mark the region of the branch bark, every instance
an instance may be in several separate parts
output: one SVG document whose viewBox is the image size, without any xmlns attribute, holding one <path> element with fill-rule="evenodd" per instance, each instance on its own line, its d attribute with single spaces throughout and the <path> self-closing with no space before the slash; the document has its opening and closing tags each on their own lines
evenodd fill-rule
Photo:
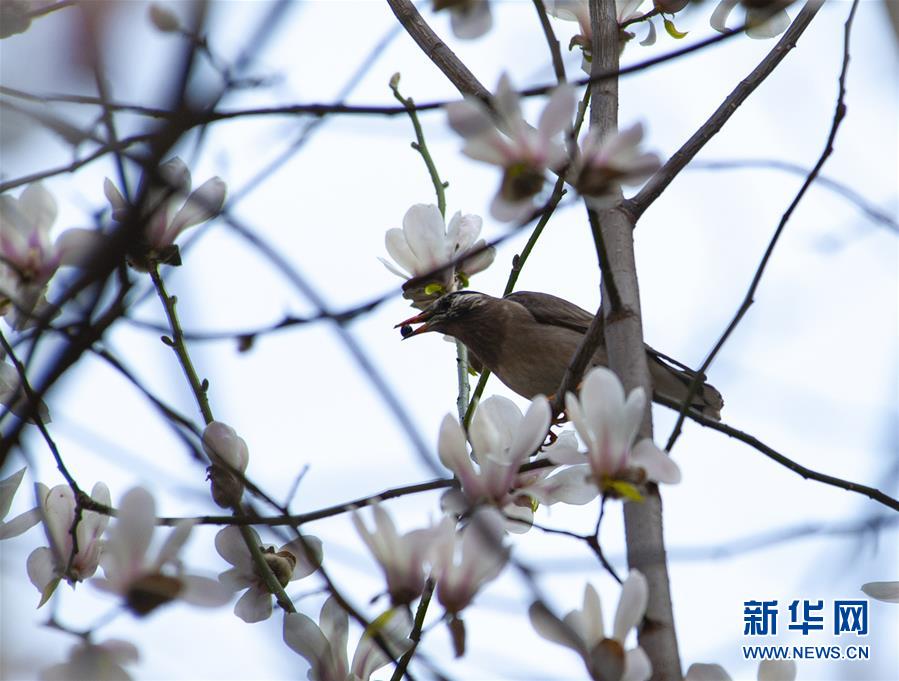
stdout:
<svg viewBox="0 0 899 681">
<path fill-rule="evenodd" d="M 613 313 L 611 299 L 604 285 L 603 308 L 606 316 L 605 335 L 610 367 L 621 379 L 627 392 L 641 386 L 648 396 L 653 394 L 644 348 L 640 303 L 633 244 L 634 219 L 618 206 L 596 210 L 608 263 L 603 280 L 610 276 L 615 282 L 622 308 Z M 630 568 L 640 570 L 648 580 L 649 592 L 646 620 L 638 638 L 653 665 L 653 679 L 682 679 L 681 668 L 673 617 L 663 535 L 661 498 L 656 486 L 650 486 L 643 503 L 624 504 L 624 513 L 628 563 Z M 590 0 L 592 35 L 592 74 L 615 71 L 619 68 L 619 31 L 614 0 Z M 618 95 L 618 80 L 614 78 L 593 83 L 590 125 L 604 136 L 617 131 Z M 646 409 L 639 437 L 652 437 L 651 409 Z"/>
</svg>

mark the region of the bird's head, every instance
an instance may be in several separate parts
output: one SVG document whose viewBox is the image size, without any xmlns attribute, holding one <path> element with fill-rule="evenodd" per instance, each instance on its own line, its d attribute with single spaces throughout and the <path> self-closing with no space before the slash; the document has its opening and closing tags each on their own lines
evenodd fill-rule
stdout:
<svg viewBox="0 0 899 681">
<path fill-rule="evenodd" d="M 455 337 L 461 327 L 478 316 L 493 298 L 485 294 L 468 290 L 449 293 L 441 297 L 419 314 L 397 324 L 394 328 L 400 328 L 404 339 L 430 331 L 438 331 Z M 412 324 L 422 324 L 417 328 L 413 329 Z"/>
</svg>

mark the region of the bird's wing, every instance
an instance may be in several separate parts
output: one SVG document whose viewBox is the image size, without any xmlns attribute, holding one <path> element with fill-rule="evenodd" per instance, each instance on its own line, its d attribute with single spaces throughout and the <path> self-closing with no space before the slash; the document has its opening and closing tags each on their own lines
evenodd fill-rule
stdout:
<svg viewBox="0 0 899 681">
<path fill-rule="evenodd" d="M 505 299 L 518 303 L 528 310 L 538 323 L 545 324 L 567 328 L 582 334 L 586 332 L 593 319 L 594 315 L 578 306 L 563 299 L 549 294 L 537 292 L 520 291 L 506 295 Z"/>
</svg>

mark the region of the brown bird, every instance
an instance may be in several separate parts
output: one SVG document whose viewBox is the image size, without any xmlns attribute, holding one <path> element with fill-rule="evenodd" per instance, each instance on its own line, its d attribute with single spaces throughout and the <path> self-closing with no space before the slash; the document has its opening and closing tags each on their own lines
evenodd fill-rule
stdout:
<svg viewBox="0 0 899 681">
<path fill-rule="evenodd" d="M 559 388 L 567 366 L 593 319 L 591 313 L 563 299 L 545 293 L 521 291 L 499 298 L 466 289 L 444 295 L 419 314 L 398 324 L 405 339 L 429 331 L 442 332 L 459 340 L 469 349 L 472 366 L 477 370 L 485 366 L 514 392 L 529 399 L 538 394 L 551 395 Z M 682 403 L 697 372 L 647 346 L 646 351 L 656 402 L 659 397 Z M 691 406 L 707 417 L 719 420 L 723 401 L 719 391 L 704 382 L 691 401 Z M 587 368 L 608 365 L 608 357 L 604 345 L 600 345 Z M 423 324 L 413 330 L 411 324 Z"/>
</svg>

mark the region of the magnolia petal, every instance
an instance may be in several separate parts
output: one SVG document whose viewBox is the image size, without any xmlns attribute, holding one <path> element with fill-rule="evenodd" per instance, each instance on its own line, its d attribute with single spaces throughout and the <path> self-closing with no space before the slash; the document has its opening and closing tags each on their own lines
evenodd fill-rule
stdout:
<svg viewBox="0 0 899 681">
<path fill-rule="evenodd" d="M 648 437 L 636 444 L 630 453 L 630 464 L 644 469 L 650 481 L 669 484 L 678 484 L 681 480 L 681 471 L 673 459 L 658 448 Z"/>
<path fill-rule="evenodd" d="M 129 563 L 134 564 L 141 562 L 151 541 L 155 526 L 155 501 L 149 492 L 140 486 L 127 491 L 120 502 L 118 521 L 115 528 L 112 544 L 122 552 L 124 560 L 122 567 Z"/>
<path fill-rule="evenodd" d="M 319 620 L 321 631 L 330 644 L 332 659 L 336 662 L 341 662 L 338 666 L 343 669 L 347 669 L 347 659 L 348 615 L 333 596 L 329 596 L 323 605 Z"/>
<path fill-rule="evenodd" d="M 652 21 L 648 21 L 644 23 L 647 27 L 647 34 L 645 38 L 638 43 L 642 46 L 650 46 L 654 45 L 657 39 L 657 33 L 655 25 Z M 685 33 L 680 37 L 684 37 L 686 35 Z"/>
<path fill-rule="evenodd" d="M 479 215 L 470 214 L 462 215 L 461 211 L 457 211 L 450 220 L 447 226 L 446 236 L 451 245 L 452 251 L 451 255 L 455 257 L 464 253 L 470 249 L 476 240 L 482 228 L 482 219 Z"/>
<path fill-rule="evenodd" d="M 229 526 L 217 532 L 214 542 L 216 550 L 223 559 L 246 574 L 253 574 L 253 561 L 239 528 L 235 526 Z M 250 528 L 251 533 L 257 545 L 262 544 L 255 530 Z"/>
<path fill-rule="evenodd" d="M 476 274 L 488 268 L 494 262 L 496 255 L 496 247 L 485 247 L 486 243 L 483 239 L 477 241 L 470 250 L 477 252 L 476 255 L 467 258 L 459 265 L 458 269 L 469 276 Z"/>
<path fill-rule="evenodd" d="M 392 263 L 384 258 L 378 257 L 377 259 L 392 273 L 396 275 L 405 280 L 409 278 L 409 274 L 401 270 Z"/>
<path fill-rule="evenodd" d="M 492 28 L 493 20 L 489 2 L 485 0 L 473 0 L 472 2 L 462 3 L 450 8 L 450 21 L 452 31 L 455 37 L 465 40 L 470 40 L 478 38 L 486 34 Z"/>
<path fill-rule="evenodd" d="M 258 579 L 254 573 L 248 572 L 235 567 L 218 574 L 218 579 L 220 583 L 233 592 L 239 591 L 256 585 Z"/>
<path fill-rule="evenodd" d="M 872 582 L 862 585 L 861 590 L 870 597 L 881 601 L 893 603 L 899 603 L 899 581 L 884 581 L 882 582 Z"/>
<path fill-rule="evenodd" d="M 533 205 L 530 199 L 524 199 L 520 201 L 514 202 L 507 201 L 500 193 L 497 193 L 491 203 L 490 212 L 491 216 L 498 221 L 503 222 L 521 222 L 529 216 L 533 208 Z"/>
<path fill-rule="evenodd" d="M 202 607 L 219 607 L 229 602 L 233 594 L 231 590 L 216 580 L 196 575 L 183 575 L 179 578 L 182 583 L 182 589 L 178 594 L 178 598 L 190 604 Z"/>
<path fill-rule="evenodd" d="M 632 569 L 622 586 L 621 594 L 615 616 L 613 628 L 613 639 L 623 643 L 630 629 L 636 626 L 643 619 L 648 601 L 648 587 L 645 577 L 638 571 Z"/>
<path fill-rule="evenodd" d="M 291 581 L 299 579 L 309 575 L 316 571 L 321 564 L 323 556 L 323 548 L 321 540 L 311 535 L 305 535 L 301 538 L 298 538 L 281 547 L 282 552 L 284 550 L 288 551 L 296 557 L 297 561 L 291 576 Z"/>
<path fill-rule="evenodd" d="M 551 409 L 547 398 L 542 395 L 537 395 L 533 399 L 531 404 L 519 425 L 510 449 L 511 453 L 510 460 L 514 462 L 523 462 L 538 450 L 546 438 L 551 419 Z"/>
<path fill-rule="evenodd" d="M 732 679 L 725 669 L 718 664 L 708 663 L 693 663 L 688 669 L 684 681 L 732 681 Z"/>
<path fill-rule="evenodd" d="M 600 599 L 598 594 L 592 584 L 587 583 L 585 587 L 583 599 L 582 616 L 583 616 L 581 634 L 586 645 L 587 649 L 591 649 L 606 637 L 604 629 L 603 613 Z"/>
<path fill-rule="evenodd" d="M 41 182 L 29 184 L 19 197 L 19 207 L 30 223 L 32 229 L 41 235 L 46 236 L 56 218 L 58 210 L 56 201 L 51 193 L 46 189 Z"/>
<path fill-rule="evenodd" d="M 250 623 L 254 623 L 266 620 L 272 615 L 272 595 L 269 593 L 257 587 L 251 587 L 239 598 L 234 607 L 233 611 L 236 616 L 245 622 Z"/>
<path fill-rule="evenodd" d="M 504 528 L 509 532 L 516 534 L 523 534 L 530 530 L 533 524 L 534 512 L 530 506 L 522 506 L 515 503 L 511 503 L 503 507 L 502 511 L 505 518 Z"/>
<path fill-rule="evenodd" d="M 713 29 L 723 34 L 728 31 L 726 25 L 727 19 L 734 8 L 738 5 L 739 0 L 721 0 L 715 8 L 710 18 L 710 24 Z"/>
<path fill-rule="evenodd" d="M 470 98 L 460 102 L 454 102 L 447 104 L 445 108 L 447 113 L 448 123 L 455 132 L 466 139 L 479 136 L 491 130 L 496 129 L 488 109 L 478 100 Z"/>
<path fill-rule="evenodd" d="M 208 180 L 189 196 L 180 210 L 176 213 L 163 238 L 164 245 L 169 245 L 174 242 L 183 230 L 209 220 L 216 216 L 222 209 L 228 188 L 220 177 L 214 177 Z"/>
<path fill-rule="evenodd" d="M 583 505 L 589 503 L 595 499 L 599 493 L 598 488 L 592 479 L 588 465 L 581 463 L 554 473 L 526 491 L 544 504 L 549 505 L 559 502 L 575 505 Z M 582 455 L 578 454 L 580 461 L 584 461 Z"/>
<path fill-rule="evenodd" d="M 446 263 L 449 259 L 449 250 L 446 237 L 444 220 L 437 206 L 432 204 L 416 204 L 408 209 L 403 219 L 403 232 L 409 247 L 416 259 L 419 269 L 415 274 L 422 274 L 438 266 Z"/>
<path fill-rule="evenodd" d="M 385 246 L 390 257 L 405 271 L 401 271 L 391 267 L 385 260 L 382 260 L 390 269 L 404 278 L 416 275 L 419 271 L 419 262 L 416 256 L 410 248 L 403 230 L 398 228 L 391 228 L 385 234 Z"/>
<path fill-rule="evenodd" d="M 90 264 L 91 260 L 106 247 L 109 237 L 94 229 L 73 228 L 63 232 L 56 241 L 56 247 L 61 264 L 79 267 L 84 267 Z"/>
<path fill-rule="evenodd" d="M 41 510 L 38 507 L 25 512 L 15 517 L 7 522 L 0 522 L 0 540 L 11 538 L 22 534 L 39 523 L 42 518 Z"/>
<path fill-rule="evenodd" d="M 456 420 L 450 415 L 446 415 L 442 422 L 438 439 L 438 451 L 441 462 L 458 476 L 463 487 L 469 489 L 473 492 L 479 488 L 478 476 L 474 468 L 468 453 L 464 432 Z"/>
<path fill-rule="evenodd" d="M 584 645 L 570 626 L 568 626 L 551 613 L 543 603 L 535 602 L 529 608 L 528 612 L 531 624 L 535 630 L 542 638 L 584 654 Z"/>
<path fill-rule="evenodd" d="M 647 655 L 643 649 L 639 646 L 625 652 L 625 657 L 624 670 L 620 681 L 648 681 L 652 675 L 652 665 Z"/>
<path fill-rule="evenodd" d="M 331 645 L 315 622 L 306 615 L 299 613 L 285 613 L 283 621 L 283 640 L 290 648 L 303 657 L 312 665 L 313 671 L 323 666 L 330 657 Z"/>
<path fill-rule="evenodd" d="M 789 27 L 791 20 L 787 12 L 782 9 L 771 14 L 769 8 L 758 9 L 748 8 L 746 20 L 747 26 L 746 33 L 749 37 L 757 39 L 766 39 L 773 38 L 782 33 Z"/>
<path fill-rule="evenodd" d="M 480 135 L 467 140 L 462 149 L 462 153 L 472 159 L 493 165 L 504 167 L 516 160 L 516 151 L 510 144 L 507 138 L 503 136 L 494 128 Z"/>
<path fill-rule="evenodd" d="M 563 131 L 570 125 L 576 102 L 575 89 L 569 84 L 562 84 L 553 90 L 552 94 L 538 121 L 538 132 L 543 139 L 548 139 Z"/>
<path fill-rule="evenodd" d="M 511 461 L 513 457 L 507 453 L 522 425 L 522 416 L 518 407 L 510 400 L 501 396 L 492 396 L 479 404 L 471 425 L 469 435 L 477 459 L 483 464 L 487 457 L 491 456 L 504 463 Z"/>
<path fill-rule="evenodd" d="M 508 73 L 504 72 L 500 76 L 492 102 L 500 118 L 511 128 L 513 128 L 522 121 L 519 96 L 513 86 Z"/>
<path fill-rule="evenodd" d="M 191 186 L 191 174 L 188 167 L 181 158 L 176 156 L 159 166 L 159 172 L 167 186 L 167 191 L 175 190 L 186 195 L 190 192 Z"/>
<path fill-rule="evenodd" d="M 214 421 L 207 425 L 203 432 L 202 441 L 204 449 L 211 459 L 218 457 L 234 468 L 242 472 L 246 470 L 249 458 L 248 447 L 243 438 L 239 437 L 233 428 L 221 422 Z"/>
<path fill-rule="evenodd" d="M 759 665 L 757 677 L 758 681 L 793 681 L 797 675 L 797 666 L 795 660 L 777 660 L 771 659 L 761 661 Z"/>
<path fill-rule="evenodd" d="M 39 547 L 30 554 L 26 562 L 26 569 L 29 579 L 39 592 L 43 594 L 48 585 L 55 579 L 59 577 L 56 567 L 56 560 L 53 551 L 47 547 Z"/>
<path fill-rule="evenodd" d="M 154 569 L 159 569 L 164 565 L 174 560 L 189 537 L 191 532 L 197 521 L 194 519 L 185 519 L 177 523 L 174 528 L 169 534 L 160 550 L 156 560 L 153 562 Z"/>
<path fill-rule="evenodd" d="M 112 210 L 112 215 L 114 219 L 121 222 L 126 219 L 129 209 L 129 205 L 112 181 L 108 178 L 104 178 L 103 190 Z"/>
</svg>

